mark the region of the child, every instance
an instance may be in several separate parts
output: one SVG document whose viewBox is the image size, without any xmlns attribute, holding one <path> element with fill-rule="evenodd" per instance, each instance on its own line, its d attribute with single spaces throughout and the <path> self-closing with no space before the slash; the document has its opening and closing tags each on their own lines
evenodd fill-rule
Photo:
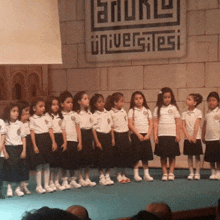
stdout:
<svg viewBox="0 0 220 220">
<path fill-rule="evenodd" d="M 79 123 L 79 119 L 78 114 L 72 111 L 73 105 L 73 98 L 70 92 L 66 91 L 65 91 L 60 94 L 60 101 L 62 109 L 62 113 L 64 118 L 67 144 L 67 149 L 63 151 L 62 156 L 64 163 L 63 162 L 62 177 L 63 182 L 62 185 L 66 188 L 64 189 L 77 188 L 81 188 L 81 185 L 76 182 L 76 178 L 74 173 L 74 169 L 75 170 L 79 169 L 79 151 L 81 151 L 82 147 L 81 139 L 81 135 Z M 68 182 L 68 172 L 69 170 L 71 180 L 69 185 Z"/>
<path fill-rule="evenodd" d="M 36 168 L 36 179 L 37 185 L 36 190 L 37 194 L 50 193 L 54 191 L 49 185 L 50 171 L 50 164 L 53 163 L 54 158 L 53 157 L 52 151 L 56 151 L 57 147 L 54 136 L 51 123 L 45 115 L 45 103 L 43 99 L 39 97 L 34 100 L 31 104 L 30 111 L 31 118 L 30 116 L 30 127 L 31 137 L 34 153 L 32 160 L 34 165 Z M 42 187 L 41 179 L 43 168 L 44 170 L 44 190 Z"/>
<path fill-rule="evenodd" d="M 3 152 L 4 146 L 4 141 L 6 130 L 4 121 L 1 118 L 0 121 L 0 199 L 5 199 L 5 197 L 2 193 L 1 190 L 2 192 L 3 185 L 3 181 L 5 177 L 4 176 L 4 170 L 3 166 L 4 162 L 4 156 Z"/>
<path fill-rule="evenodd" d="M 111 116 L 109 112 L 105 109 L 104 108 L 104 97 L 100 94 L 95 93 L 92 97 L 90 102 L 91 110 L 92 114 L 93 112 L 93 134 L 96 146 L 96 154 L 97 158 L 96 165 L 98 167 L 100 177 L 99 184 L 103 186 L 107 185 L 111 185 L 115 183 L 110 179 L 110 168 L 114 168 L 114 164 L 112 160 L 112 142 L 114 142 L 114 139 L 112 127 L 113 126 Z M 103 170 L 104 168 L 106 172 L 105 177 L 104 175 Z"/>
<path fill-rule="evenodd" d="M 17 104 L 19 108 L 19 116 L 18 118 L 24 125 L 26 136 L 26 156 L 25 160 L 26 172 L 26 180 L 30 179 L 29 178 L 29 169 L 30 171 L 32 166 L 31 164 L 30 155 L 33 155 L 33 149 L 31 141 L 30 132 L 29 122 L 30 112 L 30 107 L 28 102 L 24 101 L 18 101 Z M 27 181 L 23 181 L 21 184 L 21 189 L 25 194 L 30 195 L 31 193 L 27 187 L 28 184 Z"/>
<path fill-rule="evenodd" d="M 167 87 L 163 87 L 160 92 L 159 91 L 156 107 L 154 111 L 154 140 L 156 145 L 155 148 L 155 154 L 161 157 L 161 164 L 163 173 L 162 180 L 164 181 L 169 180 L 173 181 L 175 178 L 174 174 L 175 162 L 175 157 L 180 155 L 179 145 L 178 143 L 180 140 L 180 116 L 174 95 L 172 90 Z M 169 176 L 167 173 L 167 156 L 169 159 L 169 167 L 170 165 Z"/>
<path fill-rule="evenodd" d="M 203 154 L 201 140 L 201 135 L 200 122 L 202 117 L 202 113 L 200 109 L 195 108 L 201 103 L 203 99 L 201 95 L 197 93 L 195 94 L 193 93 L 188 96 L 186 100 L 186 104 L 188 108 L 188 110 L 183 113 L 182 116 L 182 122 L 183 130 L 186 140 L 185 138 L 184 145 L 184 155 L 188 155 L 188 162 L 190 174 L 189 173 L 188 179 L 191 180 L 193 179 L 198 180 L 200 179 L 200 155 Z M 196 162 L 196 172 L 194 176 L 193 167 L 193 156 L 195 156 Z"/>
<path fill-rule="evenodd" d="M 204 160 L 210 163 L 211 172 L 211 176 L 208 178 L 212 180 L 216 179 L 220 179 L 220 125 L 220 120 L 219 97 L 218 93 L 214 92 L 212 92 L 208 95 L 207 99 L 208 105 L 208 109 L 209 109 L 205 116 L 205 120 L 203 126 L 202 135 L 202 139 L 205 144 L 206 144 L 206 148 Z"/>
<path fill-rule="evenodd" d="M 49 119 L 48 120 L 52 121 L 52 127 L 55 138 L 58 148 L 57 150 L 53 152 L 54 162 L 51 164 L 50 169 L 50 186 L 54 191 L 59 190 L 57 191 L 62 191 L 66 188 L 65 187 L 60 185 L 59 182 L 59 173 L 60 169 L 59 168 L 63 167 L 62 160 L 62 151 L 65 151 L 67 148 L 67 143 L 65 129 L 65 121 L 63 120 L 63 116 L 61 112 L 59 100 L 57 97 L 52 96 L 47 99 L 46 104 L 46 115 Z"/>
<path fill-rule="evenodd" d="M 130 104 L 130 109 L 128 113 L 128 123 L 129 127 L 132 132 L 131 137 L 132 142 L 134 146 L 134 163 L 135 161 L 134 170 L 134 180 L 137 181 L 141 181 L 142 179 L 139 175 L 138 169 L 139 167 L 139 160 L 141 160 L 143 165 L 144 173 L 144 180 L 147 181 L 153 181 L 153 178 L 150 176 L 148 168 L 148 162 L 149 160 L 153 160 L 153 154 L 150 139 L 153 127 L 152 116 L 151 112 L 147 104 L 145 97 L 143 93 L 139 91 L 137 91 L 132 94 Z"/>
<path fill-rule="evenodd" d="M 14 192 L 17 196 L 22 196 L 25 194 L 21 191 L 20 184 L 21 182 L 26 180 L 25 169 L 25 168 L 22 158 L 23 160 L 26 156 L 26 141 L 25 136 L 26 136 L 23 123 L 19 121 L 18 122 L 19 110 L 18 105 L 13 103 L 10 103 L 4 110 L 3 116 L 2 117 L 5 123 L 6 128 L 5 139 L 4 157 L 5 159 L 4 165 L 5 173 L 5 180 L 8 182 L 7 187 L 7 196 L 12 198 L 13 194 L 12 185 L 11 187 L 12 182 L 15 182 L 16 188 Z"/>
<path fill-rule="evenodd" d="M 125 98 L 123 94 L 119 92 L 117 92 L 107 97 L 105 107 L 106 110 L 110 111 L 111 116 L 113 121 L 113 126 L 115 142 L 113 149 L 114 158 L 115 162 L 115 166 L 118 168 L 117 177 L 117 181 L 121 183 L 129 183 L 130 179 L 126 177 L 125 173 L 125 169 L 126 167 L 130 167 L 131 161 L 131 143 L 130 145 L 128 130 L 129 132 L 128 123 L 128 119 L 126 111 L 123 108 L 125 100 Z"/>
<path fill-rule="evenodd" d="M 89 99 L 87 94 L 85 91 L 81 91 L 77 93 L 76 93 L 73 100 L 73 110 L 78 113 L 79 120 L 80 124 L 81 133 L 82 141 L 82 149 L 79 153 L 80 158 L 81 168 L 85 168 L 85 180 L 84 180 L 82 175 L 82 171 L 80 171 L 79 176 L 79 183 L 83 186 L 94 186 L 97 184 L 89 179 L 89 167 L 93 165 L 93 161 L 94 151 L 93 146 L 92 125 L 92 114 L 89 110 Z"/>
</svg>

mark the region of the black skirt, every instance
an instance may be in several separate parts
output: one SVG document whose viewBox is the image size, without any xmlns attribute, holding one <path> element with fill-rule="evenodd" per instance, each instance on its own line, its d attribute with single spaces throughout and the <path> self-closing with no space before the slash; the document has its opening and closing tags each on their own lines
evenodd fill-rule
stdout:
<svg viewBox="0 0 220 220">
<path fill-rule="evenodd" d="M 6 160 L 5 158 L 3 168 L 4 166 L 4 180 L 10 182 L 16 182 L 27 181 L 29 178 L 29 171 L 26 166 L 25 164 L 25 160 L 20 158 L 20 156 L 23 150 L 23 146 L 21 145 L 14 146 L 12 145 L 6 145 L 5 147 L 7 154 L 8 152 L 9 158 Z"/>
<path fill-rule="evenodd" d="M 33 163 L 32 159 L 33 159 L 35 153 L 34 152 L 32 144 L 31 137 L 32 136 L 28 135 L 26 137 L 26 165 L 29 171 L 30 170 L 35 170 L 36 167 L 35 166 Z"/>
<path fill-rule="evenodd" d="M 201 140 L 199 139 L 197 139 L 196 142 L 197 143 L 189 142 L 189 140 L 184 140 L 184 149 L 183 154 L 186 155 L 199 155 L 203 154 L 202 145 Z"/>
<path fill-rule="evenodd" d="M 173 136 L 159 136 L 158 139 L 158 144 L 155 145 L 155 155 L 162 157 L 175 157 L 180 155 L 179 144 L 175 139 L 177 137 Z"/>
<path fill-rule="evenodd" d="M 97 132 L 97 135 L 98 139 L 102 146 L 102 149 L 101 149 L 97 147 L 95 148 L 95 152 L 96 158 L 95 167 L 99 169 L 109 168 L 113 168 L 115 165 L 114 166 L 113 153 L 113 149 L 111 139 L 112 141 L 111 134 L 112 133 L 101 133 Z"/>
<path fill-rule="evenodd" d="M 1 190 L 3 186 L 3 182 L 5 179 L 5 172 L 3 167 L 4 163 L 4 157 L 0 157 L 0 190 Z"/>
<path fill-rule="evenodd" d="M 206 141 L 206 147 L 204 160 L 207 162 L 220 162 L 220 143 L 217 139 L 217 141 Z"/>
<path fill-rule="evenodd" d="M 82 150 L 80 151 L 79 152 L 80 167 L 82 168 L 91 167 L 93 165 L 94 161 L 94 155 L 93 138 L 92 129 L 84 130 L 86 129 L 81 129 L 82 143 Z"/>
<path fill-rule="evenodd" d="M 118 133 L 120 132 L 114 132 L 115 142 L 115 146 L 113 146 L 113 154 L 115 167 L 121 168 L 125 168 L 127 167 L 132 168 L 133 166 L 133 165 L 132 146 L 130 141 L 129 140 L 128 132 Z"/>
<path fill-rule="evenodd" d="M 71 141 L 67 141 L 67 150 L 61 153 L 62 163 L 62 168 L 66 170 L 75 170 L 79 169 L 80 166 L 79 161 L 80 163 L 79 159 L 78 142 Z"/>
<path fill-rule="evenodd" d="M 46 163 L 52 164 L 54 160 L 53 156 L 52 147 L 52 142 L 49 133 L 43 133 L 41 134 L 35 134 L 35 138 L 36 144 L 39 150 L 39 153 L 35 153 L 33 154 L 31 159 L 32 163 L 32 166 L 36 168 L 39 165 L 48 164 Z"/>
<path fill-rule="evenodd" d="M 140 141 L 136 135 L 132 133 L 131 136 L 131 138 L 133 146 L 133 153 L 134 157 L 133 162 L 134 164 L 138 162 L 140 160 L 146 161 L 153 160 L 153 154 L 152 150 L 151 141 L 149 140 L 144 141 Z M 143 136 L 147 135 L 145 134 L 147 133 L 142 133 Z"/>
</svg>

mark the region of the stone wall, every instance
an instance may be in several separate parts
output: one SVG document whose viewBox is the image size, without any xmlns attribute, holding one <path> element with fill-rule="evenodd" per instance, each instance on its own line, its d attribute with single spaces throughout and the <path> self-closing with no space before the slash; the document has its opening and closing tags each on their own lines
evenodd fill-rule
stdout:
<svg viewBox="0 0 220 220">
<path fill-rule="evenodd" d="M 63 65 L 49 65 L 50 85 L 50 93 L 57 95 L 64 90 L 68 90 L 74 94 L 78 91 L 85 90 L 91 95 L 95 92 L 99 92 L 106 96 L 116 91 L 124 93 L 126 100 L 126 110 L 128 110 L 130 96 L 133 91 L 140 90 L 144 93 L 151 109 L 153 111 L 158 92 L 163 87 L 167 86 L 172 88 L 175 94 L 181 112 L 186 110 L 185 101 L 188 94 L 192 92 L 197 92 L 201 94 L 205 100 L 209 92 L 214 91 L 220 92 L 220 69 L 219 46 L 220 24 L 220 0 L 187 0 L 187 53 L 185 57 L 176 59 L 143 60 L 135 61 L 92 63 L 88 63 L 85 58 L 85 41 L 84 24 L 85 18 L 84 7 L 84 0 L 59 0 L 60 26 L 61 30 L 63 61 Z M 185 156 L 177 157 L 177 167 L 187 167 L 187 161 Z M 204 114 L 207 110 L 206 101 L 199 105 Z M 159 166 L 159 158 L 156 156 L 154 161 L 149 164 L 152 166 Z M 204 163 L 204 167 L 208 167 L 208 163 Z M 181 152 L 183 143 L 181 141 Z"/>
</svg>

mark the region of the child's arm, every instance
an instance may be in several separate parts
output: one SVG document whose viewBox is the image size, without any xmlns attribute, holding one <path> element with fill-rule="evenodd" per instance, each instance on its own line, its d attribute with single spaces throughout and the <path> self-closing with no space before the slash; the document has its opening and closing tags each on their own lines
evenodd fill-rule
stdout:
<svg viewBox="0 0 220 220">
<path fill-rule="evenodd" d="M 158 128 L 159 120 L 160 119 L 156 118 L 154 120 L 154 127 L 153 125 L 154 131 L 153 129 L 154 133 L 154 140 L 155 144 L 158 144 Z"/>
<path fill-rule="evenodd" d="M 186 121 L 184 120 L 182 120 L 182 126 L 183 132 L 185 136 L 189 141 L 190 143 L 192 141 L 192 137 L 190 137 L 186 129 Z"/>
<path fill-rule="evenodd" d="M 33 130 L 30 130 L 31 140 L 32 141 L 33 149 L 35 153 L 39 153 L 39 150 L 36 144 L 35 133 Z"/>
<path fill-rule="evenodd" d="M 67 149 L 67 142 L 66 133 L 65 129 L 62 129 L 63 145 L 61 146 L 63 149 L 63 151 L 66 151 Z"/>
<path fill-rule="evenodd" d="M 20 156 L 20 158 L 24 159 L 26 156 L 26 139 L 24 136 L 22 139 L 23 144 L 23 148 L 22 152 Z"/>
<path fill-rule="evenodd" d="M 180 135 L 181 131 L 180 127 L 181 129 L 180 122 L 180 118 L 175 118 L 176 128 L 176 141 L 178 142 L 181 140 Z"/>
<path fill-rule="evenodd" d="M 140 141 L 143 141 L 144 139 L 144 137 L 139 133 L 138 132 L 134 125 L 134 121 L 133 118 L 129 118 L 128 121 L 128 125 L 131 131 L 137 136 Z"/>
<path fill-rule="evenodd" d="M 206 127 L 206 121 L 204 121 L 202 129 L 202 139 L 203 143 L 205 143 L 205 139 Z"/>
<path fill-rule="evenodd" d="M 149 140 L 153 130 L 153 120 L 152 119 L 148 119 L 149 123 L 149 127 L 147 135 L 145 135 L 144 140 Z"/>
<path fill-rule="evenodd" d="M 95 143 L 98 148 L 102 149 L 102 146 L 98 139 L 97 134 L 95 129 L 93 129 L 93 135 Z"/>
<path fill-rule="evenodd" d="M 55 151 L 56 151 L 58 147 L 57 146 L 55 139 L 54 132 L 53 134 L 53 129 L 51 128 L 49 128 L 49 133 L 52 143 L 52 150 Z"/>
<path fill-rule="evenodd" d="M 5 147 L 5 135 L 0 136 L 2 137 L 1 140 L 1 142 L 3 146 L 3 151 L 4 157 L 5 159 L 9 159 L 9 155 L 6 150 Z"/>
<path fill-rule="evenodd" d="M 197 119 L 194 126 L 194 131 L 192 140 L 195 144 L 196 142 L 196 138 L 199 128 L 201 119 L 199 118 L 197 118 Z"/>
<path fill-rule="evenodd" d="M 4 140 L 5 135 L 3 134 L 1 135 L 0 146 L 0 152 L 3 151 L 4 147 L 4 142 L 5 138 Z"/>
<path fill-rule="evenodd" d="M 115 146 L 115 139 L 114 134 L 114 130 L 115 129 L 111 128 L 111 132 L 112 142 L 112 146 Z"/>
<path fill-rule="evenodd" d="M 78 143 L 78 151 L 82 150 L 82 140 L 80 126 L 79 124 L 76 124 L 76 128 Z"/>
</svg>

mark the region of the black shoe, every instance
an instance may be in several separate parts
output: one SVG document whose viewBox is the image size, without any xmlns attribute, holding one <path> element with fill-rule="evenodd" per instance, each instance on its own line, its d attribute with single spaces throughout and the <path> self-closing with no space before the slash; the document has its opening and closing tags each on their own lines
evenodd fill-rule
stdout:
<svg viewBox="0 0 220 220">
<path fill-rule="evenodd" d="M 3 193 L 0 192 L 0 199 L 5 199 L 5 196 L 1 194 Z"/>
</svg>

